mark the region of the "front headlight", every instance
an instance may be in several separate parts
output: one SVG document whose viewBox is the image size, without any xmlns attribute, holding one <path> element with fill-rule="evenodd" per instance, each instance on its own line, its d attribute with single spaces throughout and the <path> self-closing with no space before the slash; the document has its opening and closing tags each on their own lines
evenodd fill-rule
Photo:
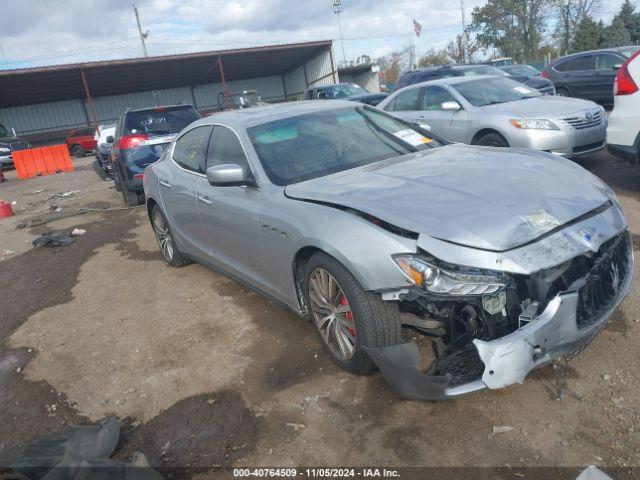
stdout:
<svg viewBox="0 0 640 480">
<path fill-rule="evenodd" d="M 452 271 L 443 269 L 424 260 L 408 255 L 394 256 L 395 262 L 411 282 L 433 293 L 460 296 L 492 294 L 504 288 L 508 279 L 497 273 L 493 275 Z"/>
<path fill-rule="evenodd" d="M 515 128 L 522 129 L 554 130 L 560 130 L 553 122 L 545 119 L 510 119 L 509 121 Z"/>
<path fill-rule="evenodd" d="M 10 148 L 6 147 L 0 146 L 0 154 L 6 154 L 11 152 Z"/>
</svg>

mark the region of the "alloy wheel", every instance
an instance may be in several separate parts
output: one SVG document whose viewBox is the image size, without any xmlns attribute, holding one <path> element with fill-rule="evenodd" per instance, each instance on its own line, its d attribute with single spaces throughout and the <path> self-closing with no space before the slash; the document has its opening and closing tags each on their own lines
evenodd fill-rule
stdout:
<svg viewBox="0 0 640 480">
<path fill-rule="evenodd" d="M 356 345 L 356 328 L 352 312 L 347 298 L 337 281 L 326 269 L 317 268 L 311 272 L 309 280 L 309 296 L 312 315 L 318 329 L 325 343 L 336 356 L 343 360 L 349 360 L 354 356 Z"/>
<path fill-rule="evenodd" d="M 163 216 L 157 208 L 153 216 L 153 226 L 156 238 L 159 246 L 162 251 L 165 258 L 169 263 L 173 260 L 174 252 L 173 244 L 170 232 Z"/>
</svg>

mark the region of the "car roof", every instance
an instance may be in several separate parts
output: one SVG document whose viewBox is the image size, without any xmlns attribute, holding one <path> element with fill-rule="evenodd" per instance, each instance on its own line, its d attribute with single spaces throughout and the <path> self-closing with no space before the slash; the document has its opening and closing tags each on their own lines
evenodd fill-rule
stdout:
<svg viewBox="0 0 640 480">
<path fill-rule="evenodd" d="M 130 109 L 124 112 L 126 113 L 124 114 L 142 112 L 156 111 L 159 109 L 172 109 L 184 107 L 190 107 L 195 109 L 194 105 L 188 104 L 175 104 L 173 105 L 160 105 L 156 106 L 137 109 Z"/>
<path fill-rule="evenodd" d="M 406 86 L 399 90 L 398 91 L 410 88 L 414 88 L 419 86 L 428 85 L 434 85 L 441 84 L 452 85 L 469 82 L 470 81 L 486 79 L 493 78 L 507 78 L 503 76 L 489 75 L 474 75 L 472 76 L 460 76 L 441 78 L 417 83 Z"/>
<path fill-rule="evenodd" d="M 244 128 L 272 121 L 309 113 L 340 108 L 351 107 L 366 106 L 356 102 L 344 100 L 303 100 L 301 101 L 285 102 L 258 107 L 254 107 L 238 110 L 226 111 L 205 117 L 195 122 L 199 125 L 207 125 L 219 123 Z"/>
<path fill-rule="evenodd" d="M 626 45 L 628 46 L 615 47 L 600 49 L 583 51 L 564 56 L 556 59 L 551 62 L 551 66 L 552 65 L 574 58 L 591 54 L 605 53 L 612 52 L 616 53 L 631 49 L 639 49 L 640 51 L 640 46 L 630 45 Z"/>
</svg>

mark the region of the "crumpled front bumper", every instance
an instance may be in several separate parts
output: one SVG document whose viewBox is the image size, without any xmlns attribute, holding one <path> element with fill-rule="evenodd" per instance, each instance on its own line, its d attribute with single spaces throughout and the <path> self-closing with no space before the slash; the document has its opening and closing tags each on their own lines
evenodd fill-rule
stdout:
<svg viewBox="0 0 640 480">
<path fill-rule="evenodd" d="M 407 343 L 384 347 L 364 347 L 396 394 L 402 398 L 416 400 L 445 400 L 470 394 L 487 388 L 496 389 L 523 382 L 529 372 L 560 357 L 573 355 L 583 349 L 600 331 L 631 290 L 634 267 L 632 248 L 629 244 L 629 262 L 614 299 L 606 310 L 602 312 L 586 326 L 579 325 L 577 312 L 579 299 L 578 289 L 558 294 L 536 318 L 510 334 L 492 341 L 473 340 L 473 344 L 484 367 L 481 377 L 462 383 L 453 379 L 449 374 L 442 376 L 427 375 L 420 369 L 421 357 L 417 343 Z"/>
</svg>

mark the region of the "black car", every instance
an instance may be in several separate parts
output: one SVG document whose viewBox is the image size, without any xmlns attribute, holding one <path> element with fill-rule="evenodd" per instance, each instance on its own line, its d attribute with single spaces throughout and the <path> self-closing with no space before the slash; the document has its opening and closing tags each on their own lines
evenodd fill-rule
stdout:
<svg viewBox="0 0 640 480">
<path fill-rule="evenodd" d="M 13 165 L 12 152 L 25 149 L 30 148 L 30 144 L 25 140 L 15 135 L 15 131 L 10 132 L 8 128 L 0 120 L 0 171 Z"/>
<path fill-rule="evenodd" d="M 515 80 L 539 91 L 540 93 L 553 95 L 555 92 L 553 83 L 550 81 L 541 77 L 529 77 L 522 75 L 514 75 L 493 66 L 479 64 L 481 65 L 448 65 L 441 67 L 433 67 L 404 73 L 397 81 L 394 90 L 402 88 L 408 85 L 450 77 L 478 75 L 484 75 L 507 76 Z"/>
<path fill-rule="evenodd" d="M 551 80 L 555 85 L 557 95 L 577 97 L 594 101 L 601 104 L 613 104 L 613 86 L 617 71 L 624 61 L 640 49 L 638 46 L 628 46 L 606 49 L 582 52 L 562 57 L 555 60 L 542 72 L 542 76 Z"/>
<path fill-rule="evenodd" d="M 312 100 L 319 99 L 338 99 L 354 101 L 368 104 L 374 106 L 381 102 L 389 94 L 385 93 L 370 93 L 365 89 L 354 83 L 344 83 L 326 85 L 310 88 L 304 94 L 304 99 Z"/>
<path fill-rule="evenodd" d="M 114 136 L 107 137 L 107 141 L 113 145 L 111 157 L 114 180 L 117 190 L 122 191 L 126 206 L 134 206 L 144 202 L 143 183 L 143 172 L 147 166 L 157 161 L 177 133 L 201 116 L 192 105 L 174 105 L 126 111 L 117 122 Z"/>
</svg>

